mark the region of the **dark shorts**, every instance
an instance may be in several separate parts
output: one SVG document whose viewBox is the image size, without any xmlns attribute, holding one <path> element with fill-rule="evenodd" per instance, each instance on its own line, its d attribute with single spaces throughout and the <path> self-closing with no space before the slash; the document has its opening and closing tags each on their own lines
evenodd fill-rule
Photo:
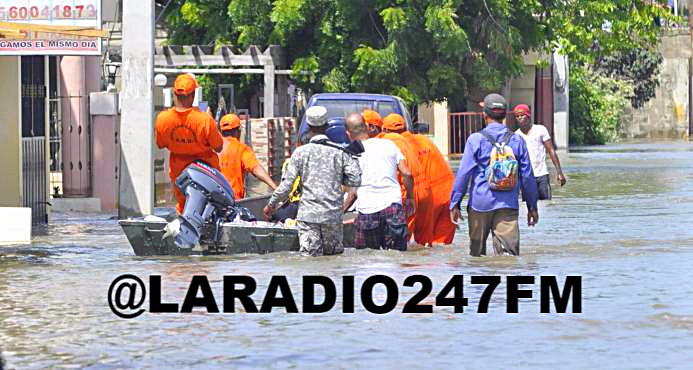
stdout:
<svg viewBox="0 0 693 370">
<path fill-rule="evenodd" d="M 538 200 L 551 200 L 552 196 L 550 182 L 550 176 L 551 175 L 547 174 L 542 176 L 536 177 L 537 188 L 538 192 Z M 522 200 L 525 201 L 525 196 L 523 192 L 522 196 Z"/>
<path fill-rule="evenodd" d="M 406 219 L 400 204 L 394 203 L 388 207 L 381 211 L 370 214 L 358 214 L 354 222 L 355 233 L 354 238 L 354 244 L 356 248 L 362 249 L 366 247 L 376 249 L 395 249 L 403 251 L 407 248 L 407 226 Z"/>
<path fill-rule="evenodd" d="M 547 175 L 541 176 L 536 178 L 537 184 L 537 188 L 539 196 L 539 200 L 551 200 L 551 193 L 550 178 L 549 174 L 545 174 Z"/>
</svg>

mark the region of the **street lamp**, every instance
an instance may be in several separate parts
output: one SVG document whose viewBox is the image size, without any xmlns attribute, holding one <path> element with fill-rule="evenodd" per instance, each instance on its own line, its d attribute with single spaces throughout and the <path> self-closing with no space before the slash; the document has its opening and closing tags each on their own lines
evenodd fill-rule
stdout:
<svg viewBox="0 0 693 370">
<path fill-rule="evenodd" d="M 159 73 L 161 74 L 156 74 L 154 78 L 154 82 L 155 86 L 164 87 L 165 87 L 167 83 L 167 79 L 166 75 Z"/>
<path fill-rule="evenodd" d="M 106 65 L 106 70 L 108 78 L 109 83 L 108 84 L 107 91 L 112 92 L 116 91 L 115 81 L 119 65 L 114 63 L 110 63 Z"/>
</svg>

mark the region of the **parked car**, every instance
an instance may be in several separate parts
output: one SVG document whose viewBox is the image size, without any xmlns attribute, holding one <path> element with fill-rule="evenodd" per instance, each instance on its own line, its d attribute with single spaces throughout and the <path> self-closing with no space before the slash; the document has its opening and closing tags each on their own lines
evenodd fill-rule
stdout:
<svg viewBox="0 0 693 370">
<path fill-rule="evenodd" d="M 408 131 L 424 133 L 428 131 L 428 125 L 424 123 L 413 124 L 409 111 L 401 98 L 389 95 L 360 93 L 322 93 L 313 95 L 308 102 L 306 109 L 312 106 L 324 106 L 328 112 L 328 119 L 337 118 L 345 118 L 350 114 L 356 112 L 361 112 L 365 109 L 370 109 L 378 112 L 383 118 L 391 113 L 396 113 L 402 115 L 406 122 L 406 126 Z M 299 130 L 299 137 L 301 137 L 307 132 L 308 128 L 305 116 L 301 118 Z"/>
</svg>

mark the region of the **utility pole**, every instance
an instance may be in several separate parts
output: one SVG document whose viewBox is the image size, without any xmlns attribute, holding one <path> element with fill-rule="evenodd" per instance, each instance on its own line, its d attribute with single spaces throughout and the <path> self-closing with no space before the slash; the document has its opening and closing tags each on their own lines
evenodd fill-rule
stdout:
<svg viewBox="0 0 693 370">
<path fill-rule="evenodd" d="M 122 1 L 123 10 L 122 17 L 122 75 L 120 143 L 121 147 L 119 195 L 119 218 L 136 217 L 152 214 L 154 202 L 154 170 L 153 166 L 154 154 L 154 129 L 153 120 L 154 116 L 153 83 L 154 59 L 154 0 L 130 1 Z"/>
</svg>

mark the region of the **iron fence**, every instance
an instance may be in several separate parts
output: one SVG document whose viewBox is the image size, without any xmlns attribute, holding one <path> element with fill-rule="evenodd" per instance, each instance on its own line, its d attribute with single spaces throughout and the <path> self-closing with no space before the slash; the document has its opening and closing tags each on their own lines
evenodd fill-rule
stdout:
<svg viewBox="0 0 693 370">
<path fill-rule="evenodd" d="M 38 137 L 28 137 L 22 138 L 22 149 L 23 153 L 22 158 L 23 180 L 23 206 L 32 208 L 32 223 L 47 223 L 47 179 L 46 172 L 45 137 L 40 136 Z"/>
<path fill-rule="evenodd" d="M 448 120 L 449 146 L 451 155 L 460 155 L 464 153 L 464 147 L 467 139 L 471 134 L 480 130 L 483 128 L 483 114 L 480 112 L 463 112 L 459 113 L 448 113 Z"/>
<path fill-rule="evenodd" d="M 483 113 L 479 112 L 463 112 L 459 113 L 448 113 L 448 127 L 449 139 L 450 155 L 456 155 L 458 156 L 463 154 L 466 141 L 471 134 L 479 131 L 484 128 Z M 508 112 L 503 122 L 510 130 L 514 131 L 518 128 L 512 112 Z"/>
</svg>

